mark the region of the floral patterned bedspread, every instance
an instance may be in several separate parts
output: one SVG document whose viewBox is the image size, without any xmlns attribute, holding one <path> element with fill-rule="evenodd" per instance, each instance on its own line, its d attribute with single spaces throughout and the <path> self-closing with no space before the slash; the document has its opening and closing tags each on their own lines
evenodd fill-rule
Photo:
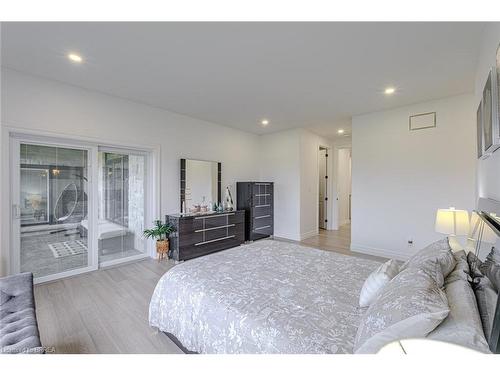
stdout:
<svg viewBox="0 0 500 375">
<path fill-rule="evenodd" d="M 256 242 L 184 262 L 173 267 L 159 280 L 151 300 L 149 311 L 150 325 L 175 336 L 187 350 L 202 353 L 352 353 L 354 339 L 363 311 L 358 304 L 360 290 L 366 277 L 378 266 L 379 262 L 306 247 L 291 243 L 272 240 L 262 240 Z"/>
</svg>

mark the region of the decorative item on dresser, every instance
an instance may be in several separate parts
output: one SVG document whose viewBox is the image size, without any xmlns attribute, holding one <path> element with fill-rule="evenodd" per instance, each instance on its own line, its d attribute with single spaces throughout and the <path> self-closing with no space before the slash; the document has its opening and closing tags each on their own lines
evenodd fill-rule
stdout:
<svg viewBox="0 0 500 375">
<path fill-rule="evenodd" d="M 166 215 L 166 222 L 177 228 L 177 231 L 171 235 L 171 257 L 175 260 L 180 261 L 194 258 L 240 245 L 244 242 L 245 211 L 230 211 L 206 213 L 193 215 L 187 214 L 182 214 Z"/>
<path fill-rule="evenodd" d="M 237 206 L 238 210 L 245 210 L 245 240 L 252 241 L 264 238 L 273 235 L 274 225 L 274 211 L 273 207 L 274 197 L 274 186 L 273 182 L 237 182 Z"/>
</svg>

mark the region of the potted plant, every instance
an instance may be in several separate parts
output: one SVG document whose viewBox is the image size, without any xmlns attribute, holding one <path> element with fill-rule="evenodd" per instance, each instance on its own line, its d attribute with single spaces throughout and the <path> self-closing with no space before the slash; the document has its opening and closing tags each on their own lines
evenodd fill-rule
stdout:
<svg viewBox="0 0 500 375">
<path fill-rule="evenodd" d="M 164 223 L 160 220 L 156 220 L 154 228 L 144 230 L 143 235 L 144 233 L 145 238 L 149 238 L 156 239 L 156 248 L 158 256 L 158 260 L 162 259 L 167 255 L 168 257 L 169 247 L 169 240 L 168 238 L 171 233 L 175 231 L 175 227 L 168 223 Z"/>
</svg>

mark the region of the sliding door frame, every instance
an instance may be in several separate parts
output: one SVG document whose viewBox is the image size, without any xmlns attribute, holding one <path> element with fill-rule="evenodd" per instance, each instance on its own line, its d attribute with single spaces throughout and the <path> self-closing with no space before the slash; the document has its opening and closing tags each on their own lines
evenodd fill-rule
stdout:
<svg viewBox="0 0 500 375">
<path fill-rule="evenodd" d="M 14 241 L 19 241 L 19 232 L 15 236 L 14 229 L 15 224 L 12 219 L 14 214 L 12 204 L 15 192 L 12 185 L 14 169 L 19 166 L 19 153 L 16 154 L 15 150 L 19 151 L 18 145 L 22 142 L 60 147 L 78 148 L 88 150 L 89 171 L 92 183 L 89 183 L 89 196 L 89 216 L 97 217 L 98 209 L 97 191 L 98 163 L 98 149 L 119 150 L 146 154 L 146 170 L 147 186 L 145 194 L 147 198 L 145 208 L 145 223 L 151 222 L 160 217 L 161 210 L 160 175 L 160 162 L 161 148 L 159 144 L 134 144 L 52 132 L 34 130 L 2 125 L 1 130 L 1 189 L 0 213 L 1 221 L 7 225 L 0 226 L 0 254 L 3 267 L 0 271 L 6 275 L 14 274 L 20 270 L 19 250 L 16 255 L 13 249 Z M 155 258 L 155 249 L 153 241 L 146 241 L 146 250 L 144 254 L 106 262 L 99 264 L 98 257 L 97 230 L 97 220 L 90 220 L 89 236 L 88 241 L 92 241 L 92 252 L 89 245 L 88 257 L 89 263 L 88 267 L 64 272 L 34 279 L 36 284 L 95 270 L 99 268 L 150 257 Z"/>
<path fill-rule="evenodd" d="M 144 224 L 154 221 L 153 215 L 151 215 L 151 211 L 153 208 L 149 205 L 151 193 L 151 186 L 153 182 L 151 178 L 152 174 L 150 170 L 151 161 L 152 157 L 151 152 L 135 148 L 130 148 L 98 145 L 98 152 L 113 153 L 127 155 L 140 155 L 145 157 L 145 178 L 144 211 Z M 122 258 L 120 258 L 99 263 L 99 267 L 106 267 L 137 260 L 143 259 L 147 257 L 151 257 L 151 250 L 149 247 L 151 241 L 146 241 L 145 253 Z"/>
<path fill-rule="evenodd" d="M 20 145 L 23 144 L 81 150 L 87 151 L 87 161 L 89 190 L 87 191 L 88 201 L 88 214 L 89 218 L 95 217 L 96 197 L 93 181 L 96 181 L 95 169 L 93 166 L 97 160 L 97 147 L 89 145 L 84 145 L 66 140 L 40 137 L 24 134 L 14 133 L 10 135 L 10 197 L 8 202 L 11 206 L 10 235 L 10 266 L 13 274 L 21 272 L 21 264 L 20 260 L 21 246 L 20 231 L 21 227 L 20 222 L 20 216 L 15 212 L 20 203 Z M 40 283 L 54 280 L 96 270 L 98 266 L 98 261 L 96 251 L 97 242 L 95 234 L 97 231 L 95 220 L 89 220 L 89 228 L 87 242 L 87 264 L 81 267 L 44 276 L 34 278 L 34 283 Z"/>
</svg>

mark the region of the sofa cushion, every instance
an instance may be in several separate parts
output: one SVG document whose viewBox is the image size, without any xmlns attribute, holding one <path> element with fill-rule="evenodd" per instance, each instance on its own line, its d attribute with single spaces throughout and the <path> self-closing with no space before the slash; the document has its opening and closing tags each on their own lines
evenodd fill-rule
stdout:
<svg viewBox="0 0 500 375">
<path fill-rule="evenodd" d="M 41 346 L 36 318 L 34 297 L 33 292 L 33 276 L 30 272 L 11 276 L 0 279 L 0 292 L 1 296 L 0 305 L 0 351 L 3 353 L 42 353 L 43 349 Z"/>
</svg>

